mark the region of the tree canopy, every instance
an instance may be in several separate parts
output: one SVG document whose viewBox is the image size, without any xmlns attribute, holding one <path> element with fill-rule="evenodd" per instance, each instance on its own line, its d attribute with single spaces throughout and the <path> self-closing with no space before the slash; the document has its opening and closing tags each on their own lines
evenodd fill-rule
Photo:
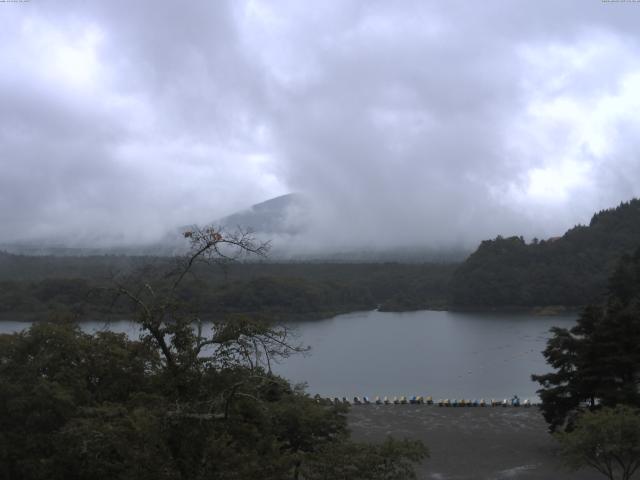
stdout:
<svg viewBox="0 0 640 480">
<path fill-rule="evenodd" d="M 577 420 L 574 431 L 559 433 L 557 436 L 562 446 L 562 454 L 567 465 L 574 470 L 586 465 L 598 471 L 611 480 L 629 480 L 640 467 L 640 411 L 620 405 L 614 408 L 604 408 L 596 412 L 586 412 Z"/>
<path fill-rule="evenodd" d="M 73 322 L 39 323 L 22 332 L 0 337 L 0 477 L 11 479 L 196 479 L 291 479 L 342 478 L 405 479 L 413 476 L 413 465 L 428 454 L 421 442 L 388 440 L 378 445 L 351 442 L 346 423 L 347 407 L 319 401 L 271 372 L 271 360 L 302 350 L 290 340 L 288 329 L 245 316 L 231 316 L 205 330 L 194 307 L 180 295 L 180 286 L 198 262 L 226 260 L 234 253 L 263 253 L 246 235 L 228 236 L 213 229 L 190 232 L 192 251 L 168 272 L 150 268 L 117 279 L 110 293 L 129 302 L 142 331 L 138 340 L 108 331 L 88 334 Z M 325 474 L 335 468 L 346 474 L 342 477 L 329 477 Z"/>
<path fill-rule="evenodd" d="M 638 347 L 640 343 L 640 248 L 632 255 L 626 255 L 619 262 L 610 280 L 606 304 L 586 307 L 572 329 L 552 328 L 552 335 L 543 354 L 555 371 L 544 375 L 533 375 L 533 379 L 541 384 L 542 388 L 538 392 L 541 398 L 544 415 L 552 430 L 565 425 L 572 427 L 572 416 L 586 409 L 622 404 L 640 406 L 640 351 Z"/>
<path fill-rule="evenodd" d="M 612 273 L 619 258 L 625 254 L 631 254 L 640 243 L 640 199 L 634 199 L 615 208 L 595 213 L 588 226 L 579 225 L 569 230 L 562 236 L 540 241 L 536 239 L 528 243 L 521 237 L 498 237 L 494 240 L 483 241 L 479 247 L 454 273 L 451 284 L 452 304 L 458 307 L 479 307 L 512 306 L 527 307 L 552 305 L 583 306 L 606 297 L 607 279 Z"/>
<path fill-rule="evenodd" d="M 233 264 L 233 268 L 215 269 L 196 264 L 188 277 L 181 282 L 177 292 L 179 297 L 209 318 L 223 318 L 229 314 L 261 315 L 286 320 L 304 320 L 330 317 L 341 313 L 373 309 L 378 305 L 382 310 L 397 311 L 441 307 L 447 303 L 449 278 L 457 265 L 452 264 L 354 263 L 278 263 L 250 257 Z M 173 259 L 157 257 L 30 257 L 0 253 L 0 317 L 15 319 L 44 319 L 52 313 L 73 315 L 80 319 L 94 319 L 112 314 L 129 317 L 131 304 L 121 299 L 113 304 L 111 297 L 101 294 L 111 283 L 114 271 L 121 280 L 123 272 L 139 271 L 143 266 L 155 265 L 158 271 L 165 271 L 175 267 Z"/>
</svg>

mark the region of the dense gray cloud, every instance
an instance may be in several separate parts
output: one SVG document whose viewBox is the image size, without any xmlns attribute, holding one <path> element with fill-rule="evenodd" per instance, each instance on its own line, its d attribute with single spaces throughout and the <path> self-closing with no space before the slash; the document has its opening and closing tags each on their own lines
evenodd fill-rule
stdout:
<svg viewBox="0 0 640 480">
<path fill-rule="evenodd" d="M 342 1 L 313 3 L 288 1 L 204 2 L 66 2 L 34 1 L 0 4 L 0 220 L 4 225 L 0 240 L 52 237 L 119 242 L 150 240 L 176 224 L 206 221 L 286 191 L 299 191 L 310 199 L 309 235 L 302 240 L 311 246 L 468 245 L 497 234 L 552 235 L 588 218 L 592 212 L 640 194 L 640 118 L 635 114 L 640 108 L 640 4 L 591 0 L 522 2 L 488 1 L 410 2 Z"/>
</svg>

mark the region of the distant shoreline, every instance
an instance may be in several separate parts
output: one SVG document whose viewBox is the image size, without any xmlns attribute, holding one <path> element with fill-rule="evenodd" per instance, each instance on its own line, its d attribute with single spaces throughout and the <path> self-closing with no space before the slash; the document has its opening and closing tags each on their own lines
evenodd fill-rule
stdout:
<svg viewBox="0 0 640 480">
<path fill-rule="evenodd" d="M 495 313 L 528 313 L 539 316 L 554 316 L 566 314 L 580 314 L 585 307 L 581 306 L 550 305 L 546 306 L 533 306 L 529 307 L 517 306 L 494 306 L 490 307 L 486 306 L 451 306 L 444 310 L 455 312 L 484 313 L 492 312 Z"/>
<path fill-rule="evenodd" d="M 283 323 L 302 322 L 313 322 L 353 313 L 378 311 L 384 313 L 405 313 L 425 311 L 433 311 L 482 314 L 487 313 L 510 314 L 530 314 L 536 316 L 542 316 L 579 315 L 584 307 L 554 305 L 552 306 L 524 307 L 518 306 L 477 307 L 435 307 L 427 308 L 395 310 L 375 308 L 338 311 L 312 312 L 300 314 L 278 313 L 270 312 L 266 314 L 259 312 L 239 312 L 234 314 L 238 315 L 272 317 L 274 321 Z M 1 312 L 0 317 L 0 322 L 34 323 L 48 320 L 49 312 Z M 78 323 L 98 321 L 134 321 L 122 316 L 110 318 L 103 313 L 95 313 L 78 320 Z M 205 315 L 201 317 L 205 321 L 213 321 L 221 315 Z"/>
</svg>

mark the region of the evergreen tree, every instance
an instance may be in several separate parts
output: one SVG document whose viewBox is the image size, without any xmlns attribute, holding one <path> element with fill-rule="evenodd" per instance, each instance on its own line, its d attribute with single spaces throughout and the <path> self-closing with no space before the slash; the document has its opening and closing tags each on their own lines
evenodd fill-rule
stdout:
<svg viewBox="0 0 640 480">
<path fill-rule="evenodd" d="M 631 256 L 623 256 L 611 278 L 608 299 L 604 306 L 590 306 L 585 309 L 578 320 L 577 325 L 571 329 L 555 328 L 543 354 L 555 371 L 548 374 L 531 376 L 543 387 L 538 392 L 541 398 L 543 413 L 552 430 L 564 425 L 571 426 L 574 415 L 586 409 L 623 404 L 640 406 L 640 393 L 638 387 L 640 382 L 640 312 L 640 248 Z"/>
<path fill-rule="evenodd" d="M 640 199 L 634 199 L 615 208 L 595 213 L 588 226 L 579 225 L 567 231 L 563 236 L 526 243 L 522 237 L 498 237 L 494 240 L 483 241 L 478 248 L 454 273 L 451 283 L 452 304 L 459 307 L 519 306 L 524 307 L 555 305 L 582 306 L 603 300 L 606 295 L 607 281 L 612 273 L 618 259 L 623 255 L 632 253 L 640 243 Z"/>
</svg>

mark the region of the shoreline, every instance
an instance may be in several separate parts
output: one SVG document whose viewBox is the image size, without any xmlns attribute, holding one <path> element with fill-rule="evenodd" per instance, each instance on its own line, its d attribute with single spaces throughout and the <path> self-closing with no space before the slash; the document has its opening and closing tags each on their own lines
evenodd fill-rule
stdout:
<svg viewBox="0 0 640 480">
<path fill-rule="evenodd" d="M 313 322 L 333 318 L 342 315 L 364 312 L 399 313 L 409 313 L 425 311 L 486 314 L 484 313 L 511 314 L 529 314 L 542 317 L 568 315 L 572 314 L 579 315 L 584 307 L 556 305 L 548 306 L 524 307 L 512 306 L 484 307 L 435 307 L 427 308 L 394 310 L 380 309 L 379 307 L 368 310 L 358 309 L 352 310 L 300 313 L 268 313 L 266 316 L 272 315 L 275 317 L 282 316 L 275 321 L 283 323 L 298 322 Z M 40 312 L 0 312 L 0 322 L 9 321 L 24 323 L 32 323 L 46 320 L 50 312 L 44 311 Z M 132 321 L 124 317 L 106 319 L 110 315 L 97 311 L 93 318 L 76 319 L 77 323 L 81 323 L 97 321 Z M 265 316 L 264 312 L 235 312 L 228 315 Z M 225 315 L 214 314 L 201 317 L 205 321 L 211 321 Z"/>
<path fill-rule="evenodd" d="M 477 306 L 451 307 L 444 310 L 447 311 L 465 313 L 529 313 L 538 316 L 554 316 L 570 314 L 580 314 L 586 306 L 549 305 L 546 306 L 533 306 L 529 307 L 515 306 L 505 306 L 483 307 Z"/>
<path fill-rule="evenodd" d="M 380 442 L 390 435 L 397 439 L 407 438 L 422 440 L 430 451 L 430 457 L 416 467 L 417 478 L 427 480 L 504 480 L 508 479 L 527 480 L 597 480 L 603 477 L 596 472 L 588 470 L 570 472 L 563 467 L 557 443 L 548 432 L 546 424 L 538 408 L 426 408 L 422 405 L 402 405 L 397 408 L 387 408 L 383 405 L 371 405 L 364 407 L 350 408 L 348 415 L 349 426 L 354 440 Z"/>
</svg>

